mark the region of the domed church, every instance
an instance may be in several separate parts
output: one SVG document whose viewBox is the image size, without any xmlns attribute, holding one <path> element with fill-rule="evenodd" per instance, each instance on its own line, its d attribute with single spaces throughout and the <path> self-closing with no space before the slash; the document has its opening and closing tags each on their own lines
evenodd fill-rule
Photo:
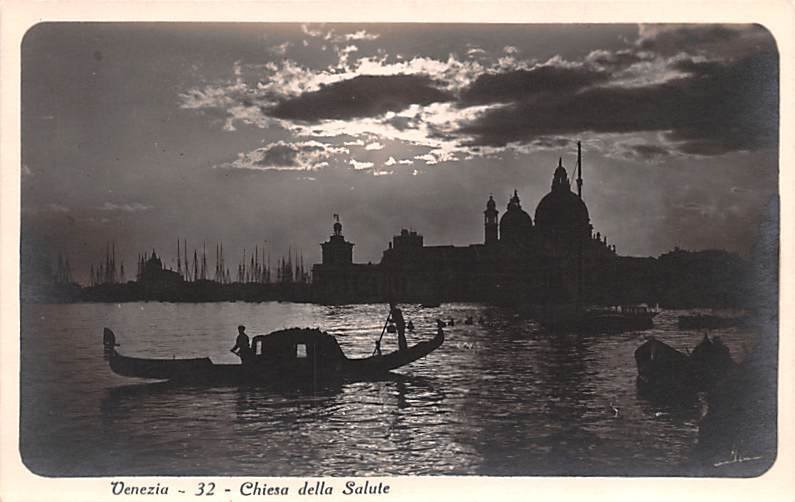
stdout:
<svg viewBox="0 0 795 502">
<path fill-rule="evenodd" d="M 550 192 L 545 195 L 538 204 L 535 211 L 535 225 L 529 214 L 522 209 L 518 192 L 515 190 L 507 205 L 506 211 L 497 223 L 498 212 L 494 198 L 490 196 L 484 212 L 485 218 L 485 246 L 499 245 L 503 247 L 530 246 L 541 246 L 548 251 L 555 251 L 556 255 L 567 254 L 583 246 L 588 246 L 587 242 L 595 239 L 587 207 L 582 198 L 582 191 L 581 150 L 578 143 L 578 167 L 577 192 L 572 192 L 571 183 L 561 157 L 553 174 Z"/>
<path fill-rule="evenodd" d="M 576 193 L 561 157 L 553 173 L 550 191 L 537 204 L 533 218 L 522 206 L 518 190 L 514 191 L 501 218 L 493 195 L 488 198 L 484 214 L 484 243 L 465 246 L 438 245 L 425 247 L 421 234 L 404 229 L 389 243 L 378 266 L 378 290 L 371 293 L 402 301 L 424 301 L 429 298 L 457 301 L 529 302 L 539 304 L 587 301 L 596 299 L 608 283 L 616 251 L 599 232 L 594 235 L 587 207 L 582 196 L 583 181 L 581 148 L 578 142 Z M 324 265 L 331 263 L 324 243 Z M 350 262 L 350 255 L 346 248 L 346 259 Z M 338 285 L 328 284 L 332 291 Z M 316 272 L 324 271 L 323 265 Z"/>
<path fill-rule="evenodd" d="M 541 199 L 536 209 L 535 215 L 537 231 L 546 238 L 553 241 L 557 244 L 571 244 L 581 240 L 589 239 L 592 231 L 587 207 L 581 197 L 582 178 L 578 178 L 578 195 L 571 191 L 569 180 L 561 158 L 553 176 L 551 191 Z"/>
</svg>

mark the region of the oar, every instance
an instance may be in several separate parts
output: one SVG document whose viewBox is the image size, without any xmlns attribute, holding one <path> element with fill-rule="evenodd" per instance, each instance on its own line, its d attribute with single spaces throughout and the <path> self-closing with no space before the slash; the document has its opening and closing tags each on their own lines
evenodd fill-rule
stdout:
<svg viewBox="0 0 795 502">
<path fill-rule="evenodd" d="M 378 340 L 377 339 L 376 345 L 376 349 L 374 349 L 373 356 L 377 353 L 380 346 L 380 343 L 382 339 L 388 325 L 390 319 L 390 315 L 388 315 L 385 322 L 384 326 Z"/>
</svg>

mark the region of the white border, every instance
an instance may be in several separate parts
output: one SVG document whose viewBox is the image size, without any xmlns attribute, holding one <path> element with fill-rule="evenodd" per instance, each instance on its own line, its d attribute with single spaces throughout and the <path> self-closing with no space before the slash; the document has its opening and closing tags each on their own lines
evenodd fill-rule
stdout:
<svg viewBox="0 0 795 502">
<path fill-rule="evenodd" d="M 421 500 L 441 498 L 480 501 L 496 497 L 502 500 L 557 500 L 565 498 L 635 502 L 692 498 L 700 500 L 794 500 L 795 494 L 793 455 L 793 366 L 792 313 L 787 307 L 792 305 L 793 219 L 791 200 L 793 149 L 787 138 L 793 138 L 793 5 L 783 1 L 702 1 L 696 4 L 687 0 L 621 1 L 588 0 L 568 1 L 398 1 L 258 1 L 236 2 L 206 1 L 74 1 L 25 3 L 20 0 L 0 3 L 0 186 L 0 414 L 0 501 L 76 501 L 118 499 L 125 500 L 201 500 L 191 495 L 197 482 L 211 480 L 234 491 L 244 478 L 135 478 L 136 484 L 165 484 L 188 491 L 184 497 L 172 492 L 167 496 L 112 496 L 109 478 L 44 478 L 31 473 L 21 462 L 18 446 L 19 388 L 19 243 L 20 174 L 20 45 L 26 29 L 42 21 L 113 21 L 398 22 L 548 23 L 557 22 L 753 22 L 763 24 L 775 37 L 780 52 L 781 70 L 780 184 L 781 190 L 781 294 L 779 400 L 779 455 L 773 467 L 761 477 L 748 479 L 479 477 L 475 476 L 369 478 L 387 480 L 392 487 L 388 500 Z M 304 478 L 260 478 L 261 482 L 291 485 L 291 492 L 301 485 Z M 261 498 L 220 495 L 205 500 L 254 500 Z M 364 500 L 336 495 L 318 500 Z M 336 477 L 334 484 L 341 487 L 343 479 Z"/>
</svg>

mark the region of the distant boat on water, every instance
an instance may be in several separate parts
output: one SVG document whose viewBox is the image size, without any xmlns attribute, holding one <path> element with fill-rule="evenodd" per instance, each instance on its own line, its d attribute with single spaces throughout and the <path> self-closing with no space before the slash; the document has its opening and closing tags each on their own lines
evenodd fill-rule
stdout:
<svg viewBox="0 0 795 502">
<path fill-rule="evenodd" d="M 120 354 L 117 350 L 115 334 L 108 328 L 104 328 L 103 342 L 111 370 L 122 376 L 188 383 L 217 384 L 249 384 L 279 386 L 321 385 L 332 382 L 358 381 L 378 378 L 387 375 L 390 371 L 409 364 L 427 355 L 439 347 L 444 342 L 444 332 L 440 327 L 432 339 L 420 342 L 406 349 L 362 358 L 348 358 L 343 352 L 334 337 L 318 329 L 294 328 L 277 331 L 266 335 L 258 335 L 252 338 L 252 353 L 245 362 L 237 364 L 215 364 L 208 358 L 176 359 L 155 359 L 131 357 Z"/>
<path fill-rule="evenodd" d="M 537 310 L 535 315 L 531 314 L 541 325 L 550 330 L 569 330 L 579 332 L 609 332 L 640 331 L 649 329 L 653 327 L 653 319 L 659 312 L 644 305 L 634 305 L 630 306 L 602 307 L 578 308 L 574 306 L 550 307 L 544 307 Z"/>
</svg>

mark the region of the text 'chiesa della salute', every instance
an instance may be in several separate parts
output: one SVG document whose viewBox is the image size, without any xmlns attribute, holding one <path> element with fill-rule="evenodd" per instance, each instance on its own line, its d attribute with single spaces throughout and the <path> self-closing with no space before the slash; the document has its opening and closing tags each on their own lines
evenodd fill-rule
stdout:
<svg viewBox="0 0 795 502">
<path fill-rule="evenodd" d="M 393 237 L 379 264 L 353 264 L 352 243 L 345 240 L 338 216 L 333 228 L 333 235 L 322 245 L 322 263 L 313 267 L 313 289 L 317 300 L 327 303 L 344 303 L 356 301 L 380 301 L 386 298 L 404 302 L 473 301 L 532 304 L 599 303 L 614 301 L 618 277 L 624 282 L 641 259 L 617 256 L 615 247 L 593 229 L 582 193 L 583 182 L 581 149 L 578 142 L 576 194 L 561 159 L 554 171 L 550 190 L 537 205 L 534 219 L 522 207 L 518 193 L 514 192 L 501 219 L 493 196 L 489 196 L 484 213 L 484 242 L 467 246 L 423 246 L 423 235 L 405 229 Z"/>
</svg>

